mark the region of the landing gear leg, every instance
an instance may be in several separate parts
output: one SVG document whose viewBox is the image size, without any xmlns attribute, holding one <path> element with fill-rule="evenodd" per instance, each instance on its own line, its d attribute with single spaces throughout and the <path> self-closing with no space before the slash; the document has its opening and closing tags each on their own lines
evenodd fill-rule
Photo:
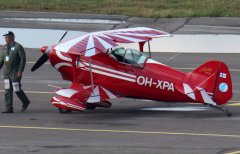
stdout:
<svg viewBox="0 0 240 154">
<path fill-rule="evenodd" d="M 227 117 L 231 117 L 232 115 L 232 113 L 227 109 L 229 108 L 225 108 L 225 109 L 218 106 L 212 105 L 210 103 L 210 107 L 212 107 L 221 111 L 225 112 L 227 116 Z M 207 103 L 207 105 L 208 105 L 208 104 Z"/>
</svg>

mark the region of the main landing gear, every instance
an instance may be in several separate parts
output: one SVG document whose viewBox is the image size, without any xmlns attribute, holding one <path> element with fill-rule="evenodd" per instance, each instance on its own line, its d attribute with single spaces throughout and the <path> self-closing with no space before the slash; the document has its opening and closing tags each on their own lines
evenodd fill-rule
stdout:
<svg viewBox="0 0 240 154">
<path fill-rule="evenodd" d="M 71 113 L 72 110 L 60 108 L 58 108 L 59 112 L 63 114 L 67 114 Z"/>
<path fill-rule="evenodd" d="M 58 108 L 59 112 L 59 113 L 64 114 L 69 114 L 73 111 L 69 109 Z M 96 106 L 87 106 L 87 108 L 85 109 L 90 110 L 95 110 L 96 108 Z"/>
<path fill-rule="evenodd" d="M 210 104 L 206 104 L 204 105 L 209 105 L 211 107 L 224 112 L 226 113 L 227 117 L 231 117 L 232 115 L 232 113 L 227 109 L 229 108 L 222 108 L 218 106 Z"/>
</svg>

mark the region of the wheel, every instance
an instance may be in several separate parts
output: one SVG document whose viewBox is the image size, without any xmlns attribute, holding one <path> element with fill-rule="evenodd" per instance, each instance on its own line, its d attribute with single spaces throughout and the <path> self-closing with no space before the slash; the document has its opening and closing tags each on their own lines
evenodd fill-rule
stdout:
<svg viewBox="0 0 240 154">
<path fill-rule="evenodd" d="M 228 112 L 226 113 L 228 117 L 231 117 L 232 115 L 232 113 L 230 112 Z"/>
<path fill-rule="evenodd" d="M 87 106 L 87 110 L 95 110 L 96 108 L 96 106 Z"/>
<path fill-rule="evenodd" d="M 227 108 L 226 110 L 226 114 L 229 118 L 230 116 L 231 118 L 232 114 Z"/>
<path fill-rule="evenodd" d="M 71 113 L 72 110 L 60 108 L 58 108 L 59 112 L 64 114 L 69 113 Z"/>
</svg>

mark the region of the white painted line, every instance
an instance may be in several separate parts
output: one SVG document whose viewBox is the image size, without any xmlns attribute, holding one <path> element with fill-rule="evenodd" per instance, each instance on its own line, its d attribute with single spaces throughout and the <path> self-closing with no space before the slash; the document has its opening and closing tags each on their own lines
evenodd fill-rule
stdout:
<svg viewBox="0 0 240 154">
<path fill-rule="evenodd" d="M 240 30 L 240 27 L 236 27 L 224 26 L 215 26 L 201 25 L 184 25 L 184 27 L 196 27 L 201 28 L 199 27 L 206 28 L 217 28 L 224 29 L 228 29 L 233 30 L 231 29 Z"/>
<path fill-rule="evenodd" d="M 150 111 L 181 111 L 179 112 L 183 111 L 185 112 L 186 111 L 200 111 L 209 110 L 209 107 L 154 107 L 150 108 L 144 108 L 139 110 Z"/>
<path fill-rule="evenodd" d="M 229 103 L 240 103 L 240 101 L 229 101 Z"/>
<path fill-rule="evenodd" d="M 25 62 L 28 64 L 35 64 L 37 62 Z M 43 64 L 48 64 L 49 65 L 51 63 L 47 62 Z"/>
<path fill-rule="evenodd" d="M 55 92 L 47 92 L 33 91 L 25 91 L 26 93 L 35 94 L 55 94 Z"/>
<path fill-rule="evenodd" d="M 173 68 L 181 70 L 193 70 L 197 68 L 198 67 L 194 68 L 190 68 L 178 67 L 173 67 Z M 230 67 L 229 71 L 232 72 L 240 72 L 240 69 L 231 69 Z"/>
<path fill-rule="evenodd" d="M 240 106 L 240 103 L 233 103 L 231 104 L 227 104 L 227 106 Z"/>
<path fill-rule="evenodd" d="M 77 23 L 88 24 L 88 23 L 95 24 L 93 23 L 98 24 L 116 24 L 125 23 L 125 21 L 117 20 L 113 20 L 97 19 L 80 19 L 78 18 L 74 19 L 70 19 L 54 18 L 2 18 L 6 20 L 24 21 L 35 21 L 50 22 L 54 22 L 71 23 Z"/>
<path fill-rule="evenodd" d="M 240 72 L 240 69 L 229 69 L 230 71 L 235 72 Z"/>
<path fill-rule="evenodd" d="M 235 152 L 225 153 L 228 154 L 240 154 L 240 151 L 233 151 Z"/>
<path fill-rule="evenodd" d="M 172 60 L 181 54 L 182 53 L 178 53 L 168 59 L 167 62 L 171 61 Z"/>
<path fill-rule="evenodd" d="M 41 127 L 23 126 L 14 126 L 0 125 L 0 128 L 21 129 L 25 129 L 40 130 L 57 131 L 70 131 L 87 132 L 94 132 L 99 133 L 97 132 L 104 133 L 120 133 L 137 134 L 145 134 L 162 135 L 170 135 L 193 136 L 200 137 L 198 136 L 207 137 L 215 137 L 232 138 L 240 138 L 240 135 L 238 134 L 216 134 L 198 133 L 191 133 L 173 132 L 169 132 L 151 131 L 142 131 L 120 130 L 114 130 L 96 129 L 90 129 L 72 128 L 67 128 L 45 127 Z"/>
<path fill-rule="evenodd" d="M 55 94 L 55 92 L 48 92 L 34 91 L 26 91 L 24 90 L 25 93 L 34 94 Z M 5 90 L 0 90 L 0 92 L 5 92 Z"/>
</svg>

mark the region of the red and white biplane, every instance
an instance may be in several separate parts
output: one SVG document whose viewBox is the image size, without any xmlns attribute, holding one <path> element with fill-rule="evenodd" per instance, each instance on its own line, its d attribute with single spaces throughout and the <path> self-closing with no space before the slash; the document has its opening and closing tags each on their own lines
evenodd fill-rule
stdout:
<svg viewBox="0 0 240 154">
<path fill-rule="evenodd" d="M 115 30 L 103 31 L 85 34 L 66 41 L 60 42 L 50 47 L 45 46 L 40 49 L 43 54 L 33 67 L 32 70 L 33 72 L 49 59 L 52 66 L 56 68 L 60 73 L 63 79 L 73 82 L 69 88 L 60 88 L 55 91 L 57 95 L 51 99 L 52 104 L 58 108 L 61 113 L 67 113 L 73 110 L 79 111 L 83 111 L 87 109 L 94 109 L 97 107 L 111 107 L 110 101 L 115 98 L 122 97 L 172 102 L 186 102 L 201 103 L 226 112 L 227 116 L 231 116 L 231 112 L 224 108 L 218 107 L 230 101 L 232 94 L 232 83 L 230 74 L 227 66 L 222 61 L 208 61 L 189 73 L 184 73 L 170 67 L 154 60 L 147 56 L 143 51 L 144 45 L 147 41 L 147 45 L 153 38 L 171 36 L 166 32 L 144 27 L 132 28 Z M 126 49 L 119 47 L 119 43 L 139 43 L 139 50 L 130 49 Z"/>
</svg>

